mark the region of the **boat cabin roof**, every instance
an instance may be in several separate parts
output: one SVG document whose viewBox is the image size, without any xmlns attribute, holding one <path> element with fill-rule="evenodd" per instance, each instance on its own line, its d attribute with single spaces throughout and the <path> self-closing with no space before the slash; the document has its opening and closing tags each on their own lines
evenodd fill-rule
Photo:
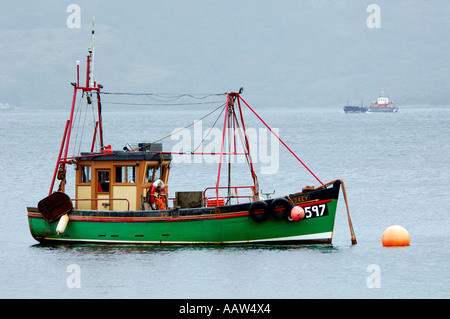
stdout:
<svg viewBox="0 0 450 319">
<path fill-rule="evenodd" d="M 172 157 L 170 153 L 162 153 L 162 143 L 138 143 L 138 147 L 134 147 L 128 144 L 120 151 L 112 150 L 110 145 L 102 152 L 81 152 L 79 157 L 77 157 L 77 161 L 155 161 L 164 162 L 171 161 Z"/>
<path fill-rule="evenodd" d="M 111 154 L 100 153 L 82 152 L 76 161 L 161 161 L 171 161 L 172 157 L 171 154 L 166 154 L 157 152 L 147 151 L 139 151 L 135 152 L 123 151 L 112 151 Z"/>
</svg>

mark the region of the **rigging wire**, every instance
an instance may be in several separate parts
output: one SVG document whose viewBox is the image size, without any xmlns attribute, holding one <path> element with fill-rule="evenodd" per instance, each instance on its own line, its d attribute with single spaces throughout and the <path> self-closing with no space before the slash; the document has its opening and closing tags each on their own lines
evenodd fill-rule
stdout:
<svg viewBox="0 0 450 319">
<path fill-rule="evenodd" d="M 212 101 L 198 102 L 170 103 L 180 99 L 186 97 L 198 100 L 204 100 L 211 97 L 223 96 L 227 93 L 205 93 L 201 94 L 199 93 L 195 94 L 191 93 L 138 93 L 116 92 L 98 92 L 102 94 L 120 96 L 145 96 L 159 103 L 143 103 L 108 101 L 102 101 L 107 104 L 126 105 L 147 106 L 173 106 L 192 105 L 213 104 L 217 103 L 221 103 L 223 101 Z"/>
<path fill-rule="evenodd" d="M 74 142 L 72 148 L 73 146 L 73 150 L 72 153 L 74 157 L 76 153 L 76 147 L 78 139 L 80 124 L 81 113 L 82 103 L 83 96 L 80 96 L 79 100 L 74 113 L 74 117 L 72 121 L 72 129 L 75 127 L 76 127 L 75 141 Z M 75 124 L 78 119 L 78 124 L 75 126 Z"/>
<path fill-rule="evenodd" d="M 72 149 L 73 158 L 81 153 L 81 147 L 83 143 L 83 139 L 85 131 L 87 119 L 87 114 L 90 108 L 92 112 L 92 120 L 95 126 L 96 119 L 94 107 L 94 103 L 98 103 L 98 99 L 91 95 L 90 96 L 82 94 L 80 97 L 74 112 L 74 117 L 72 122 L 72 126 L 75 130 L 75 137 Z M 95 143 L 98 150 L 99 136 L 100 132 L 98 130 L 95 135 Z M 91 103 L 89 103 L 87 97 L 89 97 Z M 89 104 L 91 105 L 89 108 Z"/>
<path fill-rule="evenodd" d="M 95 136 L 94 138 L 96 149 L 97 151 L 99 148 L 100 134 L 99 130 L 96 130 Z M 95 116 L 94 103 L 92 103 L 91 106 L 92 112 L 92 116 L 94 125 L 97 125 L 97 121 Z M 98 97 L 96 100 L 96 101 L 98 105 Z M 92 145 L 91 148 L 93 151 Z"/>
<path fill-rule="evenodd" d="M 81 152 L 81 144 L 82 144 L 81 142 L 83 139 L 85 127 L 86 119 L 88 111 L 89 104 L 87 102 L 86 105 L 86 110 L 84 116 L 82 128 L 81 132 L 80 141 L 78 148 L 78 154 L 82 153 Z"/>
<path fill-rule="evenodd" d="M 227 94 L 228 93 L 202 93 L 204 94 L 196 93 L 198 94 L 190 93 L 138 93 L 116 92 L 109 92 L 101 91 L 100 94 L 113 95 L 139 96 L 155 97 L 171 99 L 178 99 L 184 97 L 188 97 L 196 99 L 205 99 L 209 97 L 216 96 L 223 96 Z"/>
<path fill-rule="evenodd" d="M 151 145 L 166 139 L 177 133 L 194 125 L 212 114 L 222 108 L 222 111 L 214 123 L 213 127 L 214 127 L 224 110 L 225 102 L 221 101 L 195 102 L 185 103 L 141 103 L 119 102 L 115 102 L 101 101 L 107 104 L 153 106 L 167 106 L 190 105 L 212 104 L 221 103 L 219 106 L 204 116 L 190 124 L 168 135 L 145 145 Z M 203 99 L 214 96 L 216 97 L 225 95 L 227 93 L 213 94 L 191 94 L 183 93 L 185 94 L 143 93 L 108 92 L 97 92 L 101 94 L 136 96 L 142 96 L 170 98 L 174 101 L 183 97 L 188 97 L 200 100 Z M 83 123 L 81 118 L 83 110 L 83 105 L 82 101 L 85 97 L 84 94 L 80 98 L 75 113 L 75 118 L 72 123 L 72 127 L 76 126 L 77 130 L 73 147 L 73 151 L 74 157 L 77 147 L 80 152 L 81 144 L 81 140 L 83 136 L 89 103 L 86 103 L 85 113 Z M 96 119 L 92 105 L 93 118 L 94 124 Z M 205 139 L 205 137 L 196 149 L 198 149 Z M 92 103 L 95 102 L 91 95 Z M 139 149 L 139 147 L 131 150 L 132 151 Z M 78 139 L 80 140 L 78 145 Z M 207 135 L 209 134 L 210 130 Z"/>
<path fill-rule="evenodd" d="M 214 123 L 207 133 L 199 144 L 194 150 L 193 152 L 194 154 L 201 145 L 202 145 L 205 140 L 209 135 L 212 130 L 216 125 L 218 121 L 221 117 L 225 109 L 226 108 L 222 108 L 222 110 L 218 116 Z M 223 106 L 222 104 L 221 106 Z"/>
<path fill-rule="evenodd" d="M 107 104 L 126 105 L 147 106 L 173 106 L 192 105 L 212 104 L 215 104 L 223 101 L 200 102 L 182 103 L 140 103 L 120 102 L 114 102 L 102 101 L 103 104 Z"/>
<path fill-rule="evenodd" d="M 215 112 L 221 108 L 225 109 L 224 108 L 224 107 L 226 104 L 226 102 L 215 108 L 215 109 L 199 119 L 188 125 L 164 137 L 150 143 L 146 143 L 145 147 L 156 143 L 166 139 L 176 134 L 181 131 L 186 129 L 194 125 L 198 122 L 202 120 Z M 137 147 L 137 148 L 131 150 L 131 151 L 135 151 L 139 149 L 141 147 Z"/>
<path fill-rule="evenodd" d="M 255 181 L 255 187 L 258 193 L 259 193 L 259 183 L 257 175 L 253 170 L 251 166 L 251 163 L 253 163 L 250 150 L 246 142 L 245 141 L 245 136 L 243 128 L 240 127 L 239 123 L 238 116 L 240 116 L 240 121 L 243 122 L 243 120 L 241 116 L 236 113 L 236 115 L 234 119 L 237 130 L 238 131 L 241 142 L 242 148 L 243 146 L 246 161 L 249 168 L 250 172 L 253 172 L 253 176 Z"/>
</svg>

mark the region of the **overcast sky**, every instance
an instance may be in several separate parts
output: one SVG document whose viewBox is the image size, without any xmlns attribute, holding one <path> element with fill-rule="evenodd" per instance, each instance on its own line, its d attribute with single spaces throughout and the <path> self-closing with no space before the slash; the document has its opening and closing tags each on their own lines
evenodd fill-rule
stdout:
<svg viewBox="0 0 450 319">
<path fill-rule="evenodd" d="M 351 104 L 368 104 L 377 97 L 382 88 L 399 105 L 423 104 L 450 105 L 450 65 L 448 60 L 450 49 L 450 0 L 383 1 L 343 0 L 302 1 L 296 0 L 225 0 L 83 1 L 42 0 L 38 1 L 0 1 L 0 102 L 25 107 L 66 107 L 70 102 L 72 90 L 70 83 L 75 81 L 76 60 L 81 60 L 83 68 L 90 41 L 90 32 L 93 16 L 95 16 L 95 62 L 94 77 L 107 91 L 124 92 L 215 93 L 238 90 L 242 85 L 246 100 L 265 106 L 274 107 L 278 105 L 289 106 L 342 107 L 347 101 Z M 79 27 L 73 27 L 73 11 L 67 12 L 69 4 L 75 4 L 80 8 Z M 366 12 L 371 3 L 379 7 L 379 19 L 373 20 L 375 11 Z"/>
</svg>

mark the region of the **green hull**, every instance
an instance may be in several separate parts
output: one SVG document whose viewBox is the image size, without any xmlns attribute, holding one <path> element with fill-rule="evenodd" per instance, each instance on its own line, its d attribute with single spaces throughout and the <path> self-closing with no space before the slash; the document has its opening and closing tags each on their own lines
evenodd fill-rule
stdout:
<svg viewBox="0 0 450 319">
<path fill-rule="evenodd" d="M 48 222 L 42 217 L 37 208 L 28 208 L 28 216 L 30 231 L 33 237 L 41 243 L 66 244 L 162 245 L 249 244 L 304 244 L 331 243 L 332 239 L 340 182 L 335 182 L 330 188 L 289 195 L 289 199 L 295 204 L 303 207 L 306 212 L 305 219 L 294 221 L 288 217 L 280 219 L 272 215 L 261 221 L 256 221 L 249 215 L 250 203 L 246 204 L 207 208 L 197 208 L 160 211 L 111 211 L 73 210 L 69 213 L 69 221 L 63 233 L 57 234 L 56 228 L 59 221 Z M 266 200 L 269 207 L 273 200 Z"/>
</svg>

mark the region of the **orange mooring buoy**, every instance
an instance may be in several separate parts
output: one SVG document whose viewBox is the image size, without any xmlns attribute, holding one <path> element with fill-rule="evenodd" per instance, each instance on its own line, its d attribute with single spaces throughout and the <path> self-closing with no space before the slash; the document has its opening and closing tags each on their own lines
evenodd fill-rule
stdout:
<svg viewBox="0 0 450 319">
<path fill-rule="evenodd" d="M 408 246 L 410 243 L 410 238 L 409 234 L 406 229 L 402 227 L 397 225 L 395 225 L 388 227 L 383 233 L 382 238 L 382 242 L 383 246 Z"/>
<path fill-rule="evenodd" d="M 294 206 L 291 210 L 290 214 L 292 219 L 295 221 L 298 221 L 304 218 L 305 216 L 305 212 L 303 208 L 299 206 Z"/>
</svg>

